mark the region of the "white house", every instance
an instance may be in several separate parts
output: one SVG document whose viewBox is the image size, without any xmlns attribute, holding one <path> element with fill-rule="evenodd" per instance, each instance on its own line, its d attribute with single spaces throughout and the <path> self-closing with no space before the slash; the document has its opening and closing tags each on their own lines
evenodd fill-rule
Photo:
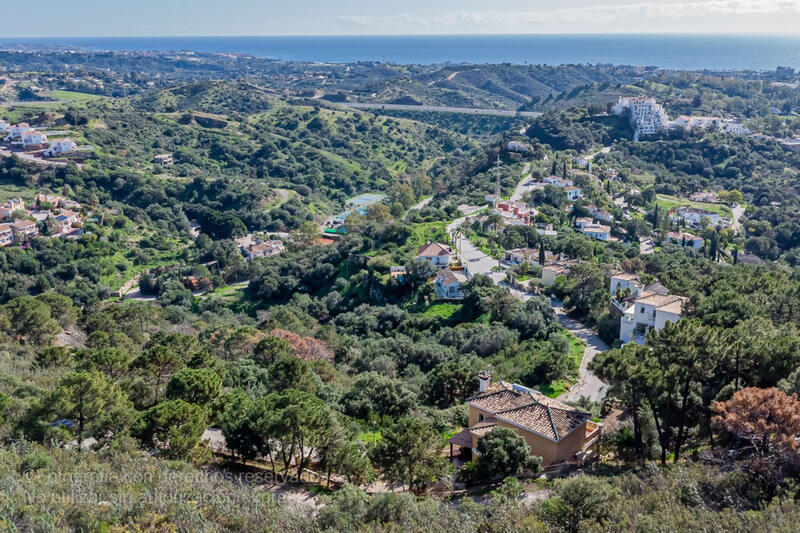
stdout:
<svg viewBox="0 0 800 533">
<path fill-rule="evenodd" d="M 453 258 L 453 253 L 450 247 L 446 245 L 438 243 L 429 242 L 418 248 L 417 260 L 427 262 L 438 268 L 447 268 L 450 264 Z"/>
<path fill-rule="evenodd" d="M 14 237 L 11 225 L 9 224 L 0 224 L 0 246 L 6 246 L 12 244 L 14 240 Z"/>
<path fill-rule="evenodd" d="M 279 240 L 271 240 L 257 243 L 252 245 L 245 250 L 245 253 L 249 261 L 258 258 L 264 258 L 279 255 L 284 252 L 284 244 Z"/>
<path fill-rule="evenodd" d="M 567 178 L 563 178 L 556 176 L 548 176 L 543 179 L 543 182 L 550 185 L 561 188 L 571 187 L 574 184 L 572 180 Z"/>
<path fill-rule="evenodd" d="M 599 208 L 593 205 L 587 207 L 588 212 L 595 218 L 602 221 L 610 223 L 614 221 L 613 215 L 608 211 Z"/>
<path fill-rule="evenodd" d="M 0 133 L 6 133 L 8 132 L 10 128 L 10 124 L 4 120 L 0 119 Z"/>
<path fill-rule="evenodd" d="M 54 216 L 55 223 L 59 233 L 67 232 L 72 229 L 72 225 L 80 222 L 80 213 L 62 209 L 58 214 Z"/>
<path fill-rule="evenodd" d="M 671 243 L 688 246 L 697 249 L 702 248 L 704 242 L 702 238 L 686 232 L 669 232 L 666 237 L 666 241 Z"/>
<path fill-rule="evenodd" d="M 25 204 L 21 197 L 13 198 L 0 205 L 0 220 L 11 219 L 15 211 L 21 211 L 25 209 Z"/>
<path fill-rule="evenodd" d="M 564 260 L 544 266 L 541 272 L 541 285 L 547 287 L 553 286 L 558 277 L 568 275 L 574 265 L 575 265 L 579 262 L 575 260 Z"/>
<path fill-rule="evenodd" d="M 21 134 L 22 145 L 26 148 L 34 146 L 41 146 L 47 143 L 47 136 L 40 132 L 33 130 L 35 131 L 28 131 Z"/>
<path fill-rule="evenodd" d="M 592 224 L 581 227 L 581 233 L 599 241 L 607 241 L 611 240 L 611 228 L 608 226 L 597 224 Z"/>
<path fill-rule="evenodd" d="M 504 255 L 504 261 L 510 264 L 517 265 L 525 262 L 532 263 L 538 262 L 538 250 L 531 248 L 520 248 L 518 249 L 507 250 Z"/>
<path fill-rule="evenodd" d="M 589 217 L 578 217 L 575 221 L 575 225 L 578 229 L 582 230 L 584 227 L 593 225 L 595 223 L 594 222 L 593 218 Z"/>
<path fill-rule="evenodd" d="M 683 307 L 686 301 L 684 297 L 673 295 L 651 294 L 645 294 L 635 300 L 625 311 L 620 321 L 620 339 L 623 343 L 634 342 L 643 346 L 648 333 L 652 330 L 658 331 L 664 328 L 668 322 L 676 322 L 681 319 Z"/>
<path fill-rule="evenodd" d="M 564 190 L 567 196 L 570 201 L 575 201 L 581 197 L 581 189 L 578 187 L 572 186 L 568 186 L 564 188 Z"/>
<path fill-rule="evenodd" d="M 68 139 L 61 139 L 55 140 L 49 142 L 49 148 L 44 151 L 44 156 L 55 156 L 69 153 L 73 152 L 78 149 L 76 143 Z"/>
<path fill-rule="evenodd" d="M 533 148 L 530 144 L 519 141 L 510 141 L 507 145 L 507 149 L 509 152 L 526 153 L 532 152 Z"/>
<path fill-rule="evenodd" d="M 28 123 L 23 122 L 16 125 L 11 125 L 8 130 L 8 134 L 4 139 L 6 142 L 18 140 L 21 136 L 24 133 L 32 131 L 32 129 Z"/>
<path fill-rule="evenodd" d="M 437 293 L 441 298 L 448 299 L 463 299 L 463 292 L 461 286 L 469 280 L 466 271 L 458 270 L 453 270 L 449 268 L 445 268 L 437 273 L 435 283 Z"/>
<path fill-rule="evenodd" d="M 691 207 L 679 207 L 670 211 L 669 214 L 670 221 L 675 222 L 683 220 L 689 225 L 697 227 L 702 227 L 702 220 L 705 219 L 712 225 L 716 226 L 720 224 L 720 215 L 717 213 L 702 209 Z"/>
</svg>

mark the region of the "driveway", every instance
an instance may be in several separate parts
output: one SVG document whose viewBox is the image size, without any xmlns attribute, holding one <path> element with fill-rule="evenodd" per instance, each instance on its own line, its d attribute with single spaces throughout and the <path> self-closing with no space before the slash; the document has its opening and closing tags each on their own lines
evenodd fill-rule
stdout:
<svg viewBox="0 0 800 533">
<path fill-rule="evenodd" d="M 640 242 L 640 253 L 643 255 L 652 255 L 654 252 L 654 244 L 651 238 L 647 238 Z"/>
<path fill-rule="evenodd" d="M 510 199 L 512 201 L 517 201 L 521 200 L 525 194 L 531 190 L 531 186 L 533 182 L 531 175 L 530 167 L 531 167 L 530 163 L 526 163 L 523 172 L 523 177 L 517 185 L 513 194 Z"/>
<path fill-rule="evenodd" d="M 563 301 L 552 299 L 551 303 L 560 324 L 566 329 L 585 342 L 586 346 L 579 370 L 579 380 L 565 393 L 556 398 L 563 401 L 577 402 L 584 396 L 592 401 L 600 401 L 604 396 L 608 386 L 603 382 L 592 372 L 588 368 L 589 363 L 593 360 L 597 353 L 606 351 L 611 348 L 596 334 L 582 323 L 567 316 L 563 308 Z"/>
</svg>

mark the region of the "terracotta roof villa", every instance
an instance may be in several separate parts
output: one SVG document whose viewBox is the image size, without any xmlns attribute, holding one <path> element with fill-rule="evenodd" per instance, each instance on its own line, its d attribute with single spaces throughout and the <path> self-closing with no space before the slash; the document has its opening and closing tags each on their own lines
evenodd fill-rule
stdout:
<svg viewBox="0 0 800 533">
<path fill-rule="evenodd" d="M 460 446 L 462 455 L 477 455 L 477 439 L 497 426 L 511 428 L 525 439 L 533 455 L 541 456 L 543 465 L 568 462 L 579 462 L 592 455 L 602 427 L 591 421 L 589 413 L 574 408 L 521 385 L 499 381 L 489 386 L 489 375 L 483 372 L 479 377 L 482 391 L 466 401 L 469 408 L 469 426 L 450 439 L 451 447 Z"/>
</svg>

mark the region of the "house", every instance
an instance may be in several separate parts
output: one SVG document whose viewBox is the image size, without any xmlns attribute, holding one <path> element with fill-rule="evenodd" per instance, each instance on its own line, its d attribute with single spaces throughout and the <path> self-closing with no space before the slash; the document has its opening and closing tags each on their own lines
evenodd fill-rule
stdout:
<svg viewBox="0 0 800 533">
<path fill-rule="evenodd" d="M 10 124 L 4 120 L 0 119 L 0 134 L 7 133 L 10 129 Z"/>
<path fill-rule="evenodd" d="M 538 250 L 530 248 L 520 248 L 506 251 L 504 255 L 504 261 L 513 265 L 521 264 L 525 262 L 532 263 L 538 262 Z"/>
<path fill-rule="evenodd" d="M 453 258 L 453 253 L 450 247 L 446 245 L 438 243 L 429 242 L 418 248 L 417 260 L 427 262 L 433 266 L 439 268 L 445 268 L 449 266 Z"/>
<path fill-rule="evenodd" d="M 704 226 L 703 219 L 707 220 L 709 224 L 716 226 L 720 224 L 720 214 L 703 209 L 691 207 L 679 207 L 669 211 L 668 215 L 671 222 L 678 222 L 682 220 L 687 224 L 694 227 L 701 228 Z"/>
<path fill-rule="evenodd" d="M 23 122 L 16 125 L 10 126 L 8 130 L 8 134 L 4 139 L 5 143 L 6 142 L 16 141 L 20 139 L 22 134 L 33 130 L 28 123 Z"/>
<path fill-rule="evenodd" d="M 72 229 L 72 225 L 80 222 L 80 214 L 76 212 L 63 209 L 61 209 L 57 215 L 53 215 L 58 233 L 67 233 Z"/>
<path fill-rule="evenodd" d="M 435 279 L 435 285 L 437 294 L 442 298 L 447 299 L 463 299 L 462 285 L 470 280 L 468 274 L 463 270 L 453 270 L 450 268 L 445 268 L 437 273 Z"/>
<path fill-rule="evenodd" d="M 13 198 L 0 205 L 0 220 L 12 219 L 14 211 L 21 211 L 25 210 L 25 205 L 23 199 L 19 198 Z"/>
<path fill-rule="evenodd" d="M 281 240 L 271 240 L 267 241 L 262 241 L 252 245 L 245 249 L 245 255 L 247 256 L 248 262 L 258 258 L 264 258 L 279 255 L 284 252 L 284 246 Z"/>
<path fill-rule="evenodd" d="M 77 202 L 55 195 L 50 195 L 45 193 L 41 193 L 36 195 L 35 201 L 35 205 L 48 204 L 55 208 L 63 208 L 80 209 L 81 205 Z"/>
<path fill-rule="evenodd" d="M 44 156 L 56 156 L 66 154 L 73 152 L 78 149 L 76 143 L 68 139 L 58 139 L 50 142 L 48 148 L 44 152 Z"/>
<path fill-rule="evenodd" d="M 159 154 L 154 157 L 154 163 L 159 165 L 163 167 L 172 165 L 174 163 L 173 154 Z"/>
<path fill-rule="evenodd" d="M 519 141 L 510 141 L 507 145 L 507 151 L 511 152 L 520 153 L 529 153 L 533 151 L 533 148 L 530 144 Z"/>
<path fill-rule="evenodd" d="M 567 178 L 563 178 L 556 176 L 548 176 L 543 179 L 543 182 L 550 185 L 561 188 L 572 187 L 574 184 L 572 180 Z"/>
<path fill-rule="evenodd" d="M 490 375 L 483 371 L 479 376 L 479 393 L 467 400 L 468 410 L 468 427 L 449 439 L 451 446 L 458 446 L 465 459 L 477 456 L 477 440 L 497 427 L 510 428 L 523 438 L 531 449 L 532 455 L 541 457 L 543 466 L 559 463 L 582 463 L 594 454 L 601 431 L 602 425 L 592 421 L 590 414 L 543 395 L 537 391 L 518 384 L 511 384 L 500 381 L 489 385 Z"/>
<path fill-rule="evenodd" d="M 634 342 L 643 346 L 648 333 L 652 330 L 658 331 L 664 328 L 668 322 L 676 322 L 681 319 L 683 307 L 688 299 L 675 295 L 650 293 L 643 291 L 624 312 L 620 321 L 620 339 L 623 343 Z"/>
<path fill-rule="evenodd" d="M 407 273 L 407 268 L 404 266 L 399 265 L 395 266 L 390 266 L 390 277 L 398 281 L 399 282 L 403 282 L 404 277 Z"/>
<path fill-rule="evenodd" d="M 539 223 L 536 230 L 538 235 L 549 236 L 556 236 L 557 232 L 552 224 Z"/>
<path fill-rule="evenodd" d="M 696 249 L 702 248 L 704 242 L 702 238 L 686 232 L 669 232 L 666 237 L 666 241 L 672 243 L 684 246 L 689 246 Z"/>
<path fill-rule="evenodd" d="M 575 220 L 575 226 L 581 231 L 584 227 L 594 225 L 594 221 L 592 218 L 588 217 L 580 217 Z"/>
<path fill-rule="evenodd" d="M 11 245 L 14 241 L 14 237 L 12 228 L 10 224 L 0 224 L 0 246 L 6 246 Z"/>
<path fill-rule="evenodd" d="M 21 134 L 21 139 L 24 149 L 38 149 L 42 147 L 47 141 L 47 136 L 40 132 L 34 130 L 28 131 Z"/>
<path fill-rule="evenodd" d="M 10 225 L 16 241 L 23 241 L 28 240 L 38 235 L 38 229 L 35 221 L 27 220 L 16 220 Z"/>
<path fill-rule="evenodd" d="M 573 186 L 568 186 L 564 188 L 564 190 L 568 199 L 571 201 L 575 201 L 581 197 L 581 188 Z"/>
<path fill-rule="evenodd" d="M 541 273 L 541 285 L 547 287 L 553 286 L 558 277 L 568 275 L 574 265 L 578 264 L 578 261 L 572 260 L 563 260 L 544 266 Z"/>
<path fill-rule="evenodd" d="M 690 195 L 690 200 L 695 202 L 710 203 L 718 203 L 718 198 L 715 192 L 695 192 Z"/>
<path fill-rule="evenodd" d="M 597 224 L 591 224 L 585 226 L 581 228 L 581 233 L 599 241 L 608 241 L 612 240 L 611 235 L 611 228 L 608 226 Z"/>
<path fill-rule="evenodd" d="M 593 205 L 589 205 L 591 206 L 587 206 L 587 211 L 591 214 L 593 218 L 606 222 L 610 223 L 614 222 L 614 218 L 612 214 L 608 211 L 599 208 Z"/>
</svg>

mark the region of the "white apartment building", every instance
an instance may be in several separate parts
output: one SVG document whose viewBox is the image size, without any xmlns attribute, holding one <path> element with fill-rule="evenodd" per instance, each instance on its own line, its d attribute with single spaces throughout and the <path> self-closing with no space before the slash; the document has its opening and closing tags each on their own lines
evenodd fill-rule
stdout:
<svg viewBox="0 0 800 533">
<path fill-rule="evenodd" d="M 667 128 L 669 123 L 669 119 L 662 105 L 657 103 L 654 98 L 642 97 L 621 97 L 613 109 L 614 114 L 621 115 L 629 112 L 631 124 L 634 126 L 636 137 L 640 135 L 654 135 L 664 132 Z"/>
</svg>

